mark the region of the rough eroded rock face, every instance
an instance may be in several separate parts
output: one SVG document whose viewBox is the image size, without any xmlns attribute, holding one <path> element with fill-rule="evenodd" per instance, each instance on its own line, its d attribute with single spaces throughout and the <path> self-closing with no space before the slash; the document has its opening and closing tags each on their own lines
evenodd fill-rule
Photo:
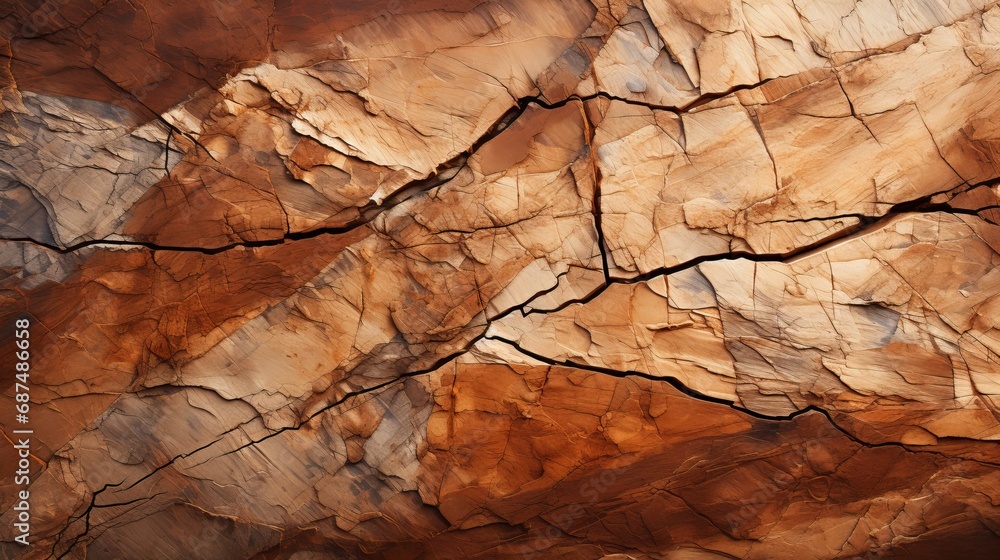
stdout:
<svg viewBox="0 0 1000 560">
<path fill-rule="evenodd" d="M 0 324 L 3 448 L 0 486 L 3 558 L 560 558 L 781 559 L 986 557 L 1000 545 L 1000 70 L 1000 6 L 988 2 L 587 0 L 325 2 L 46 0 L 0 6 Z M 17 466 L 15 320 L 30 319 L 31 546 L 16 544 Z"/>
</svg>

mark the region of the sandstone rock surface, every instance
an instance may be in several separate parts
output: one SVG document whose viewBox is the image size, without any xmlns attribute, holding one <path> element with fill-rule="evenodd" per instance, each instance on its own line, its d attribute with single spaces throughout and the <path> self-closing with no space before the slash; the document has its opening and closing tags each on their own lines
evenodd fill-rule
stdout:
<svg viewBox="0 0 1000 560">
<path fill-rule="evenodd" d="M 209 1 L 39 0 L 0 5 L 0 413 L 5 439 L 0 457 L 0 557 L 32 559 L 647 558 L 679 559 L 987 558 L 1000 546 L 1000 7 L 982 1 L 644 0 Z M 31 427 L 31 545 L 16 543 L 15 430 Z M 30 320 L 30 422 L 17 421 L 16 335 L 16 320 Z"/>
</svg>

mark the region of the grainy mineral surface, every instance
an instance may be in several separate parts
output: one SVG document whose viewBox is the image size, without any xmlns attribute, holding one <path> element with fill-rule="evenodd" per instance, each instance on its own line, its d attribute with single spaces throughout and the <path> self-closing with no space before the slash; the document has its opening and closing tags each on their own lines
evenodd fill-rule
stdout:
<svg viewBox="0 0 1000 560">
<path fill-rule="evenodd" d="M 7 559 L 323 560 L 346 559 L 925 559 L 994 557 L 1000 540 L 1000 4 L 975 0 L 392 0 L 26 0 L 0 2 L 0 366 L 0 557 Z M 15 541 L 19 499 L 17 429 L 30 428 L 30 546 Z M 16 323 L 30 321 L 30 422 L 17 419 Z"/>
</svg>

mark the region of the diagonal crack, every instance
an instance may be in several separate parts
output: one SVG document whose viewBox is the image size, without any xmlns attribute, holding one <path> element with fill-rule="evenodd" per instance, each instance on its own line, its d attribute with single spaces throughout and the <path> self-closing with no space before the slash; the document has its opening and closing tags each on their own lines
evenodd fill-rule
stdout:
<svg viewBox="0 0 1000 560">
<path fill-rule="evenodd" d="M 756 83 L 738 86 L 724 92 L 702 95 L 686 104 L 675 106 L 652 104 L 614 96 L 604 92 L 600 92 L 586 96 L 572 95 L 555 102 L 546 102 L 541 95 L 526 96 L 515 100 L 515 104 L 496 121 L 466 150 L 440 165 L 427 177 L 415 180 L 401 187 L 380 204 L 370 203 L 360 208 L 360 216 L 342 226 L 321 228 L 300 232 L 288 232 L 280 238 L 258 241 L 242 241 L 214 247 L 163 245 L 146 241 L 104 238 L 87 240 L 66 246 L 43 242 L 29 237 L 0 238 L 0 241 L 33 243 L 60 254 L 65 254 L 92 246 L 102 245 L 148 249 L 152 251 L 182 251 L 215 254 L 234 249 L 276 246 L 289 242 L 329 235 L 343 234 L 370 223 L 374 218 L 414 196 L 443 184 L 455 176 L 466 164 L 467 160 L 485 144 L 499 135 L 515 121 L 533 104 L 549 110 L 560 108 L 572 102 L 585 102 L 600 98 L 653 109 L 678 113 L 689 111 L 713 100 L 724 97 L 734 92 L 759 87 L 775 78 Z M 169 133 L 176 133 L 190 141 L 214 160 L 212 153 L 195 138 L 176 127 L 158 114 L 154 120 L 166 126 Z M 599 237 L 603 238 L 600 222 L 600 172 L 595 159 L 594 163 L 596 188 L 594 207 Z M 602 240 L 602 258 L 607 272 L 607 258 Z M 141 100 L 135 100 L 151 111 Z M 584 115 L 589 127 L 591 122 Z M 169 135 L 167 157 L 169 158 Z"/>
<path fill-rule="evenodd" d="M 635 284 L 684 271 L 704 263 L 742 259 L 755 262 L 789 263 L 823 251 L 840 242 L 880 229 L 898 216 L 909 214 L 944 213 L 958 215 L 976 216 L 988 223 L 993 223 L 980 216 L 980 212 L 998 208 L 998 205 L 990 205 L 974 209 L 955 208 L 945 203 L 930 203 L 931 199 L 942 193 L 936 193 L 913 200 L 897 204 L 879 218 L 863 214 L 845 214 L 831 217 L 789 221 L 811 221 L 832 220 L 846 218 L 858 218 L 859 223 L 813 243 L 784 253 L 756 253 L 745 251 L 735 251 L 699 256 L 675 265 L 657 268 L 630 276 L 612 277 L 604 284 L 582 297 L 566 300 L 556 307 L 547 309 L 532 309 L 523 314 L 558 312 L 574 304 L 584 304 L 593 300 L 615 284 Z M 966 187 L 970 189 L 1000 181 L 1000 176 Z M 943 192 L 952 192 L 954 188 Z"/>
<path fill-rule="evenodd" d="M 809 405 L 786 415 L 767 415 L 742 406 L 735 401 L 709 396 L 687 386 L 677 378 L 669 376 L 658 376 L 636 371 L 625 371 L 574 362 L 570 360 L 557 360 L 523 348 L 517 343 L 501 336 L 489 335 L 484 338 L 503 343 L 526 356 L 550 366 L 565 367 L 613 376 L 619 378 L 638 377 L 652 381 L 667 383 L 685 395 L 700 401 L 726 406 L 754 418 L 771 421 L 788 421 L 811 412 L 821 413 L 833 427 L 857 444 L 867 448 L 888 447 L 899 448 L 911 453 L 928 453 L 940 456 L 951 457 L 943 452 L 927 449 L 914 448 L 898 442 L 869 442 L 861 439 L 837 423 L 828 410 L 816 405 Z M 970 458 L 963 459 L 987 466 L 1000 467 L 1000 463 Z M 939 438 L 943 439 L 963 439 L 961 438 Z"/>
</svg>

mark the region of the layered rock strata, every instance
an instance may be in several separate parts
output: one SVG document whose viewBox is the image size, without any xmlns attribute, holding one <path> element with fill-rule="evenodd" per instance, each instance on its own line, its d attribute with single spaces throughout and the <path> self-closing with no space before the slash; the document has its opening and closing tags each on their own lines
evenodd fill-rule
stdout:
<svg viewBox="0 0 1000 560">
<path fill-rule="evenodd" d="M 1000 545 L 1000 313 L 1000 6 L 989 2 L 582 0 L 326 2 L 49 0 L 0 6 L 0 416 L 6 436 L 0 473 L 15 468 L 15 320 L 31 320 L 31 546 L 2 533 L 0 555 L 6 558 L 671 558 L 985 558 Z M 0 476 L 0 527 L 15 523 L 18 484 Z"/>
</svg>

